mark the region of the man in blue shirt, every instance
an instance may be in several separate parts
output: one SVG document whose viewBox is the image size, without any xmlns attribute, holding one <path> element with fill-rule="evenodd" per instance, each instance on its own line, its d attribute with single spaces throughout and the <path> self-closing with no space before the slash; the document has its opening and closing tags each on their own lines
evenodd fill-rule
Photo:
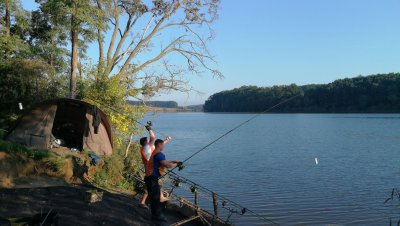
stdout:
<svg viewBox="0 0 400 226">
<path fill-rule="evenodd" d="M 164 222 L 166 221 L 165 217 L 161 213 L 160 190 L 159 180 L 164 174 L 164 168 L 174 168 L 178 166 L 183 163 L 178 161 L 174 161 L 166 160 L 164 153 L 162 153 L 164 146 L 165 142 L 161 139 L 157 139 L 154 144 L 155 148 L 151 155 L 149 160 L 146 165 L 146 174 L 145 181 L 147 188 L 150 201 L 152 216 L 153 219 L 158 222 Z"/>
</svg>

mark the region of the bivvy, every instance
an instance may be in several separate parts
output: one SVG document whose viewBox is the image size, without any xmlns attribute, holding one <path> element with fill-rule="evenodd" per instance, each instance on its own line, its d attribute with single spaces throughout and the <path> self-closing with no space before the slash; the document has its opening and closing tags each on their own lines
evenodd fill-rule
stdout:
<svg viewBox="0 0 400 226">
<path fill-rule="evenodd" d="M 211 193 L 212 197 L 213 204 L 214 210 L 214 214 L 211 214 L 206 211 L 202 210 L 201 212 L 207 215 L 211 215 L 214 220 L 214 224 L 218 221 L 222 222 L 218 215 L 218 198 L 222 200 L 221 205 L 224 209 L 228 210 L 230 213 L 224 223 L 228 223 L 232 214 L 236 214 L 243 215 L 249 213 L 269 224 L 278 225 L 279 224 L 235 202 L 214 192 L 207 188 L 196 183 L 173 172 L 175 168 L 179 168 L 180 171 L 185 167 L 181 165 L 169 170 L 159 178 L 161 179 L 164 178 L 168 175 L 172 182 L 173 187 L 170 193 L 171 193 L 175 187 L 180 187 L 182 182 L 190 185 L 190 191 L 195 194 L 195 198 L 194 209 L 196 209 L 196 214 L 193 216 L 181 222 L 178 222 L 174 225 L 180 225 L 186 223 L 190 221 L 199 219 L 205 223 L 211 225 L 204 216 L 200 214 L 200 209 L 197 202 L 198 196 L 198 191 L 201 190 L 207 193 Z M 263 111 L 258 113 L 241 123 L 234 127 L 204 146 L 181 162 L 183 163 L 186 162 L 215 143 L 242 126 L 258 117 L 263 114 L 268 112 L 298 97 L 303 94 L 297 94 L 286 99 L 268 108 Z M 119 111 L 110 106 L 102 105 L 117 113 L 121 114 Z M 186 204 L 188 203 L 178 196 L 178 200 L 182 206 L 182 204 Z M 141 125 L 146 126 L 146 125 L 137 120 L 132 117 L 131 120 Z M 143 182 L 140 178 L 137 178 L 138 181 Z M 90 100 L 99 104 L 101 104 L 94 100 Z M 234 208 L 230 208 L 228 204 L 229 204 Z"/>
<path fill-rule="evenodd" d="M 63 98 L 50 100 L 39 103 L 28 109 L 19 117 L 14 127 L 7 136 L 6 139 L 13 142 L 36 148 L 45 149 L 51 149 L 55 147 L 64 147 L 76 151 L 89 150 L 100 156 L 108 156 L 112 155 L 113 142 L 112 137 L 111 125 L 105 113 L 96 106 L 83 101 L 72 99 Z"/>
</svg>

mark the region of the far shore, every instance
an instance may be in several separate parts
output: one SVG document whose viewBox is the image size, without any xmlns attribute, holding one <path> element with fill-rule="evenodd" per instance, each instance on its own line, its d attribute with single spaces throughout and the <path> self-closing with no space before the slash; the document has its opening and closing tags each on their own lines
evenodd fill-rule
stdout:
<svg viewBox="0 0 400 226">
<path fill-rule="evenodd" d="M 197 111 L 190 109 L 185 109 L 184 107 L 174 108 L 167 108 L 149 107 L 148 112 L 159 112 L 172 113 L 187 112 L 197 113 L 218 114 L 327 114 L 325 115 L 332 114 L 400 114 L 400 112 L 268 112 L 264 113 L 256 112 L 213 112 Z"/>
</svg>

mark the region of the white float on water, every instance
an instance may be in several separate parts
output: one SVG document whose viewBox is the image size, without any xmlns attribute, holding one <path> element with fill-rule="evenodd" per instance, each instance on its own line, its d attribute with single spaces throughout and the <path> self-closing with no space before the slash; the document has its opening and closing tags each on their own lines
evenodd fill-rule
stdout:
<svg viewBox="0 0 400 226">
<path fill-rule="evenodd" d="M 315 158 L 315 164 L 318 165 L 318 158 Z"/>
</svg>

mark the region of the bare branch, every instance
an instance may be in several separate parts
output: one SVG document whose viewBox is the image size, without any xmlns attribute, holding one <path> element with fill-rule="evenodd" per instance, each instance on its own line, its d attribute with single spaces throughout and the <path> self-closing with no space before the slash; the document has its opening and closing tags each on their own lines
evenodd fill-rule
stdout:
<svg viewBox="0 0 400 226">
<path fill-rule="evenodd" d="M 115 20 L 114 26 L 114 30 L 111 39 L 110 44 L 108 48 L 107 57 L 107 67 L 111 66 L 109 65 L 112 56 L 112 52 L 114 47 L 114 42 L 115 44 L 117 34 L 119 30 L 119 19 L 118 4 L 117 0 L 114 0 L 113 6 L 113 17 Z"/>
</svg>

